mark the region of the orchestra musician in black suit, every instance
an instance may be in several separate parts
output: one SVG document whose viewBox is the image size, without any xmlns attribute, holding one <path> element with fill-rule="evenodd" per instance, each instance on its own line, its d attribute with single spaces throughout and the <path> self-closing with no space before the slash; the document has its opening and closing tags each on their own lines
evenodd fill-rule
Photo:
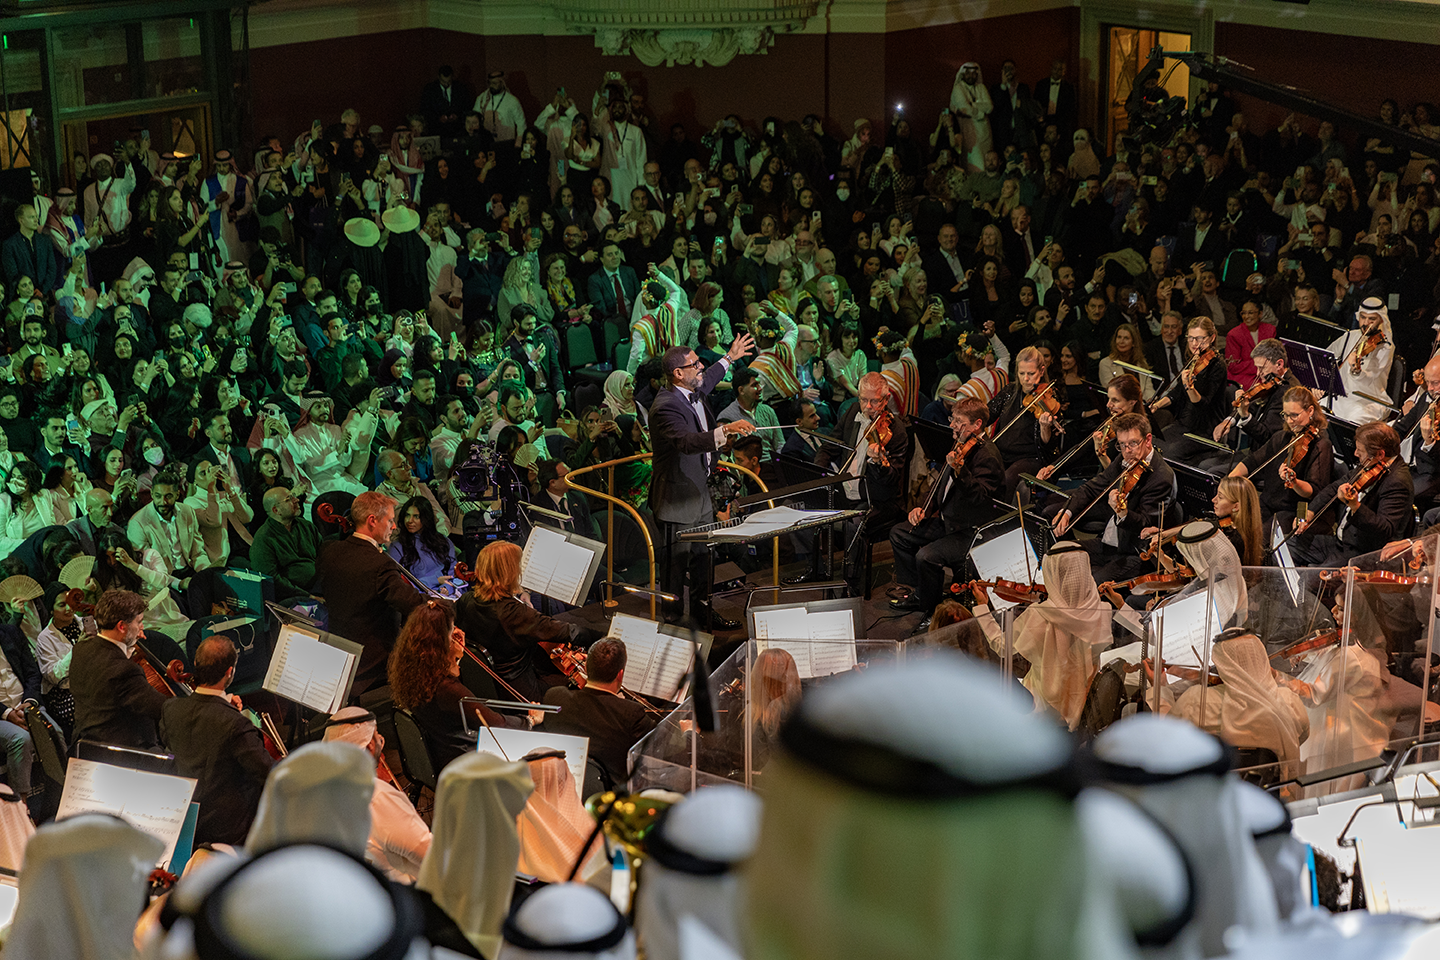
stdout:
<svg viewBox="0 0 1440 960">
<path fill-rule="evenodd" d="M 670 347 L 662 357 L 662 368 L 666 381 L 650 408 L 650 427 L 653 447 L 650 504 L 653 515 L 662 526 L 667 559 L 663 589 L 679 597 L 688 577 L 691 588 L 692 614 L 699 618 L 709 597 L 708 554 L 702 545 L 681 541 L 677 535 L 685 529 L 716 520 L 706 480 L 718 461 L 718 454 L 728 437 L 752 433 L 755 425 L 743 419 L 717 426 L 705 399 L 724 378 L 727 369 L 753 349 L 754 341 L 748 334 L 740 334 L 720 361 L 706 368 L 693 350 L 680 346 Z M 713 623 L 723 626 L 734 622 L 716 618 Z"/>
<path fill-rule="evenodd" d="M 1301 386 L 1298 380 L 1288 369 L 1284 349 L 1279 340 L 1271 338 L 1256 343 L 1251 356 L 1255 367 L 1256 379 L 1249 395 L 1244 391 L 1237 393 L 1230 413 L 1216 427 L 1213 433 L 1214 441 L 1233 447 L 1238 446 L 1239 438 L 1237 428 L 1250 438 L 1250 448 L 1254 450 L 1273 438 L 1286 432 L 1283 411 L 1284 398 L 1290 389 Z M 1200 464 L 1201 468 L 1217 472 L 1225 471 L 1234 461 L 1232 454 L 1209 458 Z"/>
<path fill-rule="evenodd" d="M 318 582 L 328 605 L 329 631 L 363 646 L 352 691 L 355 696 L 384 683 L 387 661 L 405 616 L 424 600 L 396 561 L 384 551 L 395 528 L 395 499 L 371 490 L 356 497 L 349 512 L 354 531 L 348 538 L 323 544 L 317 562 Z"/>
<path fill-rule="evenodd" d="M 73 743 L 85 740 L 143 750 L 156 750 L 160 744 L 157 726 L 166 697 L 150 686 L 140 665 L 128 658 L 144 635 L 145 598 L 131 591 L 109 590 L 102 594 L 94 610 L 99 635 L 84 638 L 75 644 L 71 657 L 70 687 L 75 703 Z"/>
<path fill-rule="evenodd" d="M 989 402 L 990 422 L 995 424 L 994 444 L 1006 465 L 1005 482 L 1001 499 L 1010 501 L 1023 473 L 1033 474 L 1055 457 L 1061 434 L 1057 421 L 1035 398 L 1036 393 L 1045 389 L 1047 381 L 1042 355 L 1038 348 L 1031 346 L 1020 350 L 1016 357 L 1016 378 Z M 1046 394 L 1063 403 L 1065 399 L 1060 386 L 1056 384 Z"/>
<path fill-rule="evenodd" d="M 1092 572 L 1097 583 L 1125 580 L 1139 572 L 1143 564 L 1138 555 L 1144 545 L 1140 535 L 1145 528 L 1160 525 L 1161 506 L 1174 499 L 1176 486 L 1175 474 L 1153 443 L 1149 421 L 1143 414 L 1129 413 L 1117 418 L 1115 426 L 1119 454 L 1104 471 L 1074 491 L 1054 521 L 1053 529 L 1057 538 L 1077 524 L 1090 519 L 1104 520 L 1104 527 L 1100 535 L 1084 542 L 1084 547 L 1090 555 Z"/>
<path fill-rule="evenodd" d="M 1402 415 L 1393 425 L 1403 445 L 1408 439 L 1410 443 L 1408 460 L 1415 491 L 1415 502 L 1422 514 L 1435 506 L 1440 497 L 1440 449 L 1435 445 L 1440 432 L 1436 426 L 1436 404 L 1440 402 L 1440 353 L 1428 361 L 1420 375 L 1423 379 L 1423 386 L 1412 399 L 1406 401 L 1402 408 Z"/>
<path fill-rule="evenodd" d="M 1345 480 L 1334 480 L 1311 499 L 1311 513 L 1306 524 L 1289 543 L 1296 566 L 1343 566 L 1354 557 L 1378 550 L 1388 543 L 1407 537 L 1413 524 L 1414 485 L 1408 466 L 1399 455 L 1399 437 L 1390 425 L 1374 422 L 1361 425 L 1356 432 L 1356 455 L 1361 465 Z M 1378 475 L 1366 482 L 1361 480 L 1373 469 Z"/>
<path fill-rule="evenodd" d="M 858 402 L 849 408 L 836 427 L 835 438 L 845 444 L 849 451 L 833 445 L 825 445 L 815 455 L 814 461 L 817 466 L 855 477 L 841 484 L 844 500 L 836 499 L 841 509 L 862 509 L 868 511 L 858 521 L 848 521 L 845 532 L 846 543 L 853 546 L 845 556 L 844 575 L 853 595 L 864 595 L 866 586 L 860 583 L 864 566 L 864 553 L 871 543 L 887 536 L 892 526 L 903 518 L 905 483 L 908 465 L 909 437 L 905 427 L 890 412 L 891 388 L 882 373 L 870 372 L 860 378 Z M 884 419 L 891 433 L 888 441 L 881 442 L 879 424 Z"/>
<path fill-rule="evenodd" d="M 982 400 L 965 396 L 957 400 L 951 412 L 950 425 L 956 444 L 949 454 L 927 504 L 910 510 L 907 521 L 891 529 L 890 540 L 894 553 L 897 582 L 914 590 L 908 597 L 891 601 L 892 609 L 931 612 L 940 600 L 945 566 L 958 570 L 964 566 L 978 527 L 995 517 L 995 497 L 1004 483 L 1005 467 L 998 450 L 984 434 L 988 411 Z"/>
<path fill-rule="evenodd" d="M 222 634 L 205 638 L 196 649 L 192 674 L 195 691 L 189 696 L 169 698 L 162 705 L 160 736 L 176 760 L 178 774 L 198 780 L 193 800 L 201 805 L 195 832 L 196 843 L 243 843 L 254 819 L 263 787 L 274 762 L 264 745 L 259 729 L 241 711 L 240 700 L 225 693 L 234 676 L 239 652 L 230 638 Z"/>
<path fill-rule="evenodd" d="M 591 756 L 599 762 L 611 785 L 619 785 L 630 776 L 626 757 L 631 747 L 657 725 L 660 714 L 648 711 L 643 703 L 623 697 L 619 692 L 623 684 L 627 655 L 625 645 L 617 639 L 606 638 L 595 643 L 587 654 L 587 681 L 585 687 L 575 690 L 562 686 L 551 687 L 544 695 L 543 703 L 562 707 L 560 713 L 546 714 L 539 728 L 544 731 L 589 738 Z"/>
</svg>

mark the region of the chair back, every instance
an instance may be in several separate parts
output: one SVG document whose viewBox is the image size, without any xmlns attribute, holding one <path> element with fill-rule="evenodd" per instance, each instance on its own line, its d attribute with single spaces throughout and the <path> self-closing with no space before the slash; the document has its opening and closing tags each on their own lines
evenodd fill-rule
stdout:
<svg viewBox="0 0 1440 960">
<path fill-rule="evenodd" d="M 434 790 L 437 784 L 437 775 L 433 758 L 424 736 L 412 714 L 408 710 L 396 709 L 393 714 L 403 772 L 412 784 Z"/>
</svg>

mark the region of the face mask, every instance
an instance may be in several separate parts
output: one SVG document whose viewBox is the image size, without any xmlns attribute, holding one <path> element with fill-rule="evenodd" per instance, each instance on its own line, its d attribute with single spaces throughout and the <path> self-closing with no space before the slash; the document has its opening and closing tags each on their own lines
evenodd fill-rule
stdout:
<svg viewBox="0 0 1440 960">
<path fill-rule="evenodd" d="M 161 465 L 164 459 L 164 453 L 162 449 L 158 447 L 154 447 L 147 449 L 144 453 L 144 459 L 153 466 L 157 466 Z"/>
<path fill-rule="evenodd" d="M 850 194 L 850 192 L 848 188 L 843 187 L 836 190 L 836 198 L 842 202 L 848 201 Z"/>
</svg>

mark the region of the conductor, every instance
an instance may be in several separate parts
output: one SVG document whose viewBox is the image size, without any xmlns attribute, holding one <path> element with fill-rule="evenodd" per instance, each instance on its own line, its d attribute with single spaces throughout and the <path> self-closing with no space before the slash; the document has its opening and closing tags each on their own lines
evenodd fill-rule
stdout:
<svg viewBox="0 0 1440 960">
<path fill-rule="evenodd" d="M 707 553 L 703 547 L 679 540 L 678 533 L 687 527 L 713 522 L 715 518 L 706 479 L 718 462 L 718 452 L 731 436 L 753 433 L 754 425 L 742 419 L 718 426 L 704 399 L 722 379 L 731 365 L 753 349 L 753 338 L 742 333 L 719 361 L 706 369 L 694 350 L 681 346 L 672 346 L 662 355 L 662 369 L 666 382 L 650 408 L 650 425 L 653 447 L 650 505 L 657 522 L 662 524 L 667 560 L 663 583 L 666 591 L 680 596 L 688 575 L 691 592 L 691 614 L 700 620 L 709 596 Z M 712 622 L 715 626 L 730 628 L 740 624 L 717 617 Z"/>
</svg>

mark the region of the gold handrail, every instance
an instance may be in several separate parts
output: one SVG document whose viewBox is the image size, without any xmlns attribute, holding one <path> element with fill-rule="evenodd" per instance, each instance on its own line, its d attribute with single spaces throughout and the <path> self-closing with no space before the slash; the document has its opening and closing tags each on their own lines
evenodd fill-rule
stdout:
<svg viewBox="0 0 1440 960">
<path fill-rule="evenodd" d="M 614 570 L 614 506 L 617 504 L 630 513 L 640 528 L 646 545 L 649 569 L 650 613 L 652 618 L 656 616 L 656 598 L 654 594 L 657 588 L 655 548 L 649 529 L 642 516 L 631 504 L 610 494 L 575 483 L 573 477 L 606 469 L 609 490 L 614 491 L 614 469 L 618 466 L 652 459 L 654 453 L 647 452 L 575 468 L 567 472 L 566 479 L 569 486 L 582 493 L 601 498 L 610 505 L 607 510 L 607 567 L 605 609 L 612 610 L 618 605 L 613 596 Z M 730 467 L 753 479 L 763 493 L 769 493 L 768 486 L 758 474 L 732 461 L 720 460 L 719 465 Z M 779 540 L 776 536 L 772 541 L 772 560 L 774 584 L 780 586 L 780 559 Z M 771 499 L 768 504 L 773 507 L 775 503 Z"/>
</svg>

